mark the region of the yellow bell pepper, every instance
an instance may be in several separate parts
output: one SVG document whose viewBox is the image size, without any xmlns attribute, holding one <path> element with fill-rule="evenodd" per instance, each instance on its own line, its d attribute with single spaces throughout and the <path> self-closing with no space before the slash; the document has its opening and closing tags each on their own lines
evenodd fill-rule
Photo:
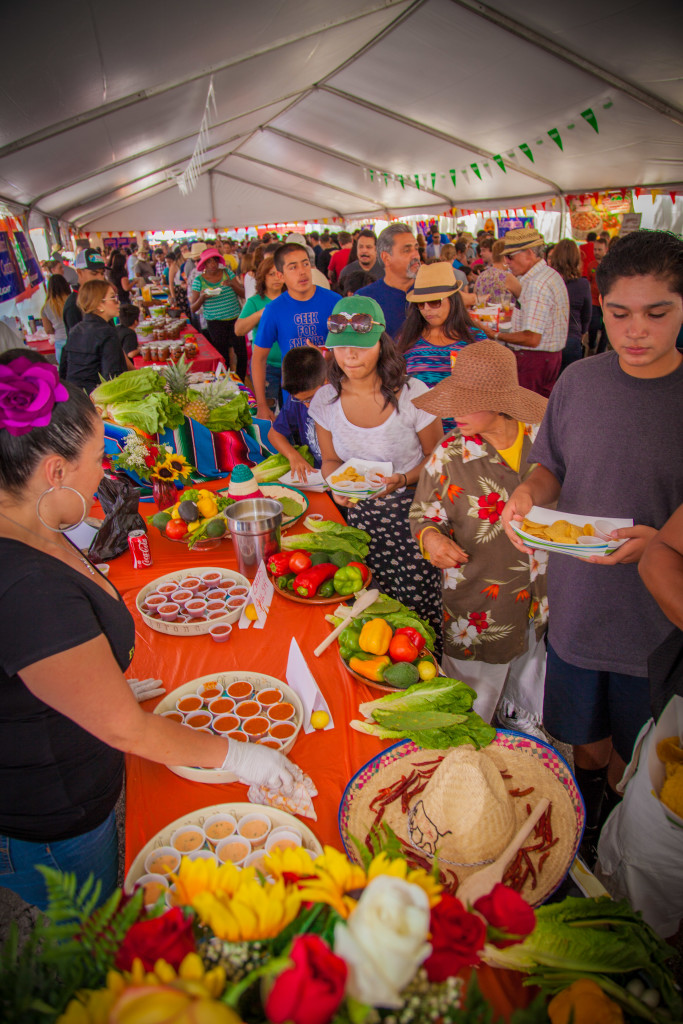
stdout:
<svg viewBox="0 0 683 1024">
<path fill-rule="evenodd" d="M 192 522 L 187 523 L 188 533 L 192 533 L 196 531 L 202 524 L 200 520 L 196 520 Z"/>
<path fill-rule="evenodd" d="M 218 508 L 213 496 L 209 497 L 201 497 L 196 503 L 201 517 L 206 518 L 211 518 L 217 514 Z"/>
<path fill-rule="evenodd" d="M 177 504 L 170 510 L 172 519 L 180 519 L 180 515 Z"/>
<path fill-rule="evenodd" d="M 387 622 L 381 618 L 374 618 L 363 625 L 358 641 L 360 649 L 365 652 L 378 655 L 384 655 L 388 650 L 393 635 L 393 631 Z"/>
<path fill-rule="evenodd" d="M 552 1024 L 613 1024 L 623 1024 L 624 1019 L 621 1007 L 607 996 L 596 982 L 591 979 L 585 978 L 577 981 L 554 997 L 548 1005 L 547 1012 Z"/>
<path fill-rule="evenodd" d="M 378 655 L 366 659 L 356 656 L 351 658 L 349 664 L 351 669 L 364 678 L 374 682 L 382 682 L 384 669 L 391 664 L 391 659 L 385 655 Z"/>
</svg>

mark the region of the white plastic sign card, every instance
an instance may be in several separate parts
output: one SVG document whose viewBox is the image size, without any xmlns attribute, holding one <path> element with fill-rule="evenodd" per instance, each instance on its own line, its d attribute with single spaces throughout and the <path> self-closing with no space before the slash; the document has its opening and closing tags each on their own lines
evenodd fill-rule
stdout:
<svg viewBox="0 0 683 1024">
<path fill-rule="evenodd" d="M 291 639 L 286 674 L 286 682 L 297 694 L 300 698 L 304 707 L 303 728 L 305 733 L 316 731 L 310 723 L 311 716 L 314 711 L 323 710 L 329 715 L 329 721 L 322 731 L 333 729 L 334 725 L 330 710 L 326 702 L 295 638 Z"/>
<path fill-rule="evenodd" d="M 257 617 L 253 622 L 254 627 L 258 629 L 264 628 L 272 599 L 274 588 L 268 577 L 265 565 L 262 559 L 259 565 L 248 595 L 238 624 L 240 629 L 246 629 L 252 624 L 252 620 L 247 617 L 246 610 L 249 605 L 253 604 Z"/>
</svg>

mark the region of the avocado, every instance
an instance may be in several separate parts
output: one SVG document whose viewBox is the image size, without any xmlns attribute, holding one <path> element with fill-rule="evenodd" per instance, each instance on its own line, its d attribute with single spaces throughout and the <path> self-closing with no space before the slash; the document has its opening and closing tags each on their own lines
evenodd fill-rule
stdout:
<svg viewBox="0 0 683 1024">
<path fill-rule="evenodd" d="M 179 503 L 178 509 L 179 515 L 182 520 L 188 523 L 197 521 L 201 517 L 197 506 L 194 501 L 189 500 L 185 500 Z"/>
<path fill-rule="evenodd" d="M 419 681 L 419 673 L 415 665 L 407 662 L 398 662 L 392 664 L 385 669 L 383 678 L 385 682 L 400 689 L 404 689 L 414 684 Z"/>
<path fill-rule="evenodd" d="M 170 513 L 166 511 L 158 511 L 152 518 L 151 523 L 154 527 L 163 532 L 168 522 L 170 521 L 172 517 Z"/>
<path fill-rule="evenodd" d="M 354 560 L 354 557 L 346 552 L 340 550 L 330 553 L 329 557 L 329 561 L 341 568 L 345 567 L 349 562 Z"/>
<path fill-rule="evenodd" d="M 330 552 L 320 551 L 310 553 L 311 565 L 328 564 L 332 561 L 332 556 Z M 337 564 L 333 562 L 332 564 Z"/>
<path fill-rule="evenodd" d="M 226 529 L 226 525 L 225 520 L 221 517 L 217 517 L 208 522 L 205 529 L 205 535 L 210 538 L 219 538 L 225 535 Z"/>
</svg>

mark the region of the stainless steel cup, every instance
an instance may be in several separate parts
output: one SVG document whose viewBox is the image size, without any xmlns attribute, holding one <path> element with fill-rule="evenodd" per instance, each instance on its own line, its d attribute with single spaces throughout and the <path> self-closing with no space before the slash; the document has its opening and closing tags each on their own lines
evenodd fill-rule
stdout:
<svg viewBox="0 0 683 1024">
<path fill-rule="evenodd" d="M 249 579 L 253 579 L 261 560 L 267 561 L 268 557 L 279 550 L 282 515 L 282 505 L 277 501 L 265 498 L 253 498 L 239 501 L 227 508 L 225 512 L 238 564 L 238 571 Z"/>
</svg>

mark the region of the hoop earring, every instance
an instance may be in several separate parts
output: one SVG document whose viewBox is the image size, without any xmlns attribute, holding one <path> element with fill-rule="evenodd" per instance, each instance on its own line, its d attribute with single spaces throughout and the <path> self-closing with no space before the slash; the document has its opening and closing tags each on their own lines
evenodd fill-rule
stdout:
<svg viewBox="0 0 683 1024">
<path fill-rule="evenodd" d="M 63 534 L 77 527 L 85 520 L 87 513 L 87 507 L 86 500 L 82 494 L 75 488 L 65 485 L 61 488 L 51 487 L 45 490 L 38 498 L 36 504 L 36 515 L 42 525 L 51 531 Z M 79 496 L 83 505 L 83 511 L 78 521 L 63 528 L 51 526 L 45 522 L 40 513 L 40 505 L 43 499 L 50 493 L 58 489 L 71 491 Z"/>
</svg>

